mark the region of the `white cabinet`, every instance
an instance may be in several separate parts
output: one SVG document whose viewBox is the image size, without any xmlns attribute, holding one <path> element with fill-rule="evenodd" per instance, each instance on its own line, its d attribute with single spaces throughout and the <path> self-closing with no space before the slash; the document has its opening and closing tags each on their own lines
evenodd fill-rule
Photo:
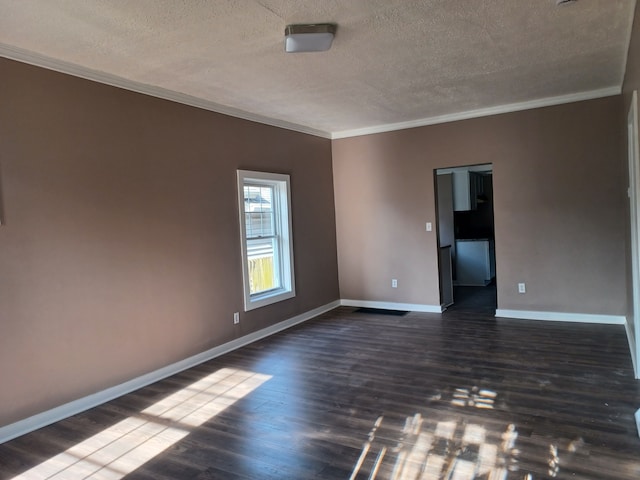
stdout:
<svg viewBox="0 0 640 480">
<path fill-rule="evenodd" d="M 453 194 L 453 211 L 464 211 L 475 210 L 477 207 L 477 196 L 484 193 L 484 182 L 483 177 L 487 175 L 491 175 L 492 169 L 492 164 L 484 164 L 465 167 L 446 168 L 437 170 L 437 176 L 452 174 Z"/>
<path fill-rule="evenodd" d="M 493 240 L 481 239 L 477 240 L 456 240 L 456 284 L 463 286 L 483 286 L 488 285 L 495 276 L 495 252 Z"/>
<path fill-rule="evenodd" d="M 474 172 L 464 169 L 457 169 L 453 171 L 453 201 L 454 211 L 465 211 L 474 210 L 478 207 L 476 202 L 477 194 L 478 174 Z"/>
</svg>

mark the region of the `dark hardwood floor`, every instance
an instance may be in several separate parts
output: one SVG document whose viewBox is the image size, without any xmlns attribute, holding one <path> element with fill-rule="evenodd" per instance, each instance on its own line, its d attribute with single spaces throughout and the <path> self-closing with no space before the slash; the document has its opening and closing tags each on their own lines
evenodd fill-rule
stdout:
<svg viewBox="0 0 640 480">
<path fill-rule="evenodd" d="M 640 476 L 640 444 L 633 415 L 640 406 L 640 383 L 634 380 L 624 327 L 499 319 L 462 308 L 439 314 L 410 313 L 404 316 L 358 313 L 344 306 L 311 321 L 238 350 L 86 412 L 0 445 L 0 478 L 74 478 L 179 479 L 360 479 L 535 480 L 543 479 L 638 480 Z"/>
<path fill-rule="evenodd" d="M 448 313 L 455 312 L 460 313 L 465 312 L 471 315 L 484 315 L 493 316 L 497 307 L 497 290 L 495 282 L 485 286 L 454 286 L 454 304 L 447 309 Z"/>
</svg>

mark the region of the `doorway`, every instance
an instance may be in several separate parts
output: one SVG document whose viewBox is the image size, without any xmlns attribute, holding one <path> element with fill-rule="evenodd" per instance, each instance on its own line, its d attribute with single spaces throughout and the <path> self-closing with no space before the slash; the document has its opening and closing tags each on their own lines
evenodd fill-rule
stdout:
<svg viewBox="0 0 640 480">
<path fill-rule="evenodd" d="M 437 205 L 437 225 L 439 256 L 441 306 L 448 311 L 470 311 L 494 315 L 497 307 L 493 197 L 493 164 L 484 164 L 434 170 Z"/>
</svg>

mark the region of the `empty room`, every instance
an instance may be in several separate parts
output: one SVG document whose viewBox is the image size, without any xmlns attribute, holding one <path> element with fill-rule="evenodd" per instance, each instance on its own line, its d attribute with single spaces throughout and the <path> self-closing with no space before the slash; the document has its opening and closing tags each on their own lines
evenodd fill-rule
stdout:
<svg viewBox="0 0 640 480">
<path fill-rule="evenodd" d="M 637 92 L 640 87 L 640 14 L 636 0 L 445 0 L 369 1 L 217 0 L 197 1 L 0 0 L 0 349 L 0 479 L 160 479 L 536 480 L 545 479 L 625 480 L 640 479 L 640 131 Z"/>
</svg>

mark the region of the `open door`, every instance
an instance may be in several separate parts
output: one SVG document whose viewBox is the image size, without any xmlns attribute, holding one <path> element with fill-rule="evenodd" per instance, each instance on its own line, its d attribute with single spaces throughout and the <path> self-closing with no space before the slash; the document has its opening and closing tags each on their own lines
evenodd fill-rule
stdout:
<svg viewBox="0 0 640 480">
<path fill-rule="evenodd" d="M 445 309 L 454 303 L 453 288 L 453 267 L 455 256 L 454 218 L 453 207 L 453 173 L 449 173 L 436 176 L 437 207 L 438 215 L 437 229 L 438 235 L 439 261 L 440 285 L 440 296 L 441 308 Z"/>
</svg>

